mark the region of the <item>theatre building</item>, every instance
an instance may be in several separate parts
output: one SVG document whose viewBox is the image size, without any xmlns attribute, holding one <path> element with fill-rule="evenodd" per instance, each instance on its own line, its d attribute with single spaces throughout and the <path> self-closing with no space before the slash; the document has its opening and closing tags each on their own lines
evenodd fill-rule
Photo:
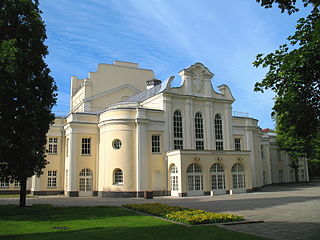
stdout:
<svg viewBox="0 0 320 240">
<path fill-rule="evenodd" d="M 232 111 L 232 105 L 235 100 L 229 87 L 225 85 L 212 88 L 214 74 L 200 62 L 178 72 L 182 79 L 180 87 L 171 86 L 174 76 L 162 81 L 155 78 L 153 71 L 139 68 L 138 64 L 118 61 L 111 64 L 100 64 L 96 72 L 90 72 L 88 78 L 82 79 L 71 77 L 70 112 L 66 117 L 57 117 L 47 135 L 47 158 L 50 163 L 45 167 L 43 176 L 30 178 L 28 187 L 34 195 L 64 194 L 71 197 L 86 196 L 119 197 L 142 197 L 145 191 L 153 192 L 153 196 L 168 195 L 183 197 L 187 196 L 247 192 L 251 192 L 269 184 L 295 181 L 294 171 L 289 166 L 290 160 L 287 155 L 280 151 L 275 140 L 275 134 L 268 130 L 260 130 L 258 120 Z M 299 171 L 299 181 L 308 181 L 307 161 L 301 160 Z M 0 192 L 18 190 L 20 184 L 1 181 Z"/>
</svg>

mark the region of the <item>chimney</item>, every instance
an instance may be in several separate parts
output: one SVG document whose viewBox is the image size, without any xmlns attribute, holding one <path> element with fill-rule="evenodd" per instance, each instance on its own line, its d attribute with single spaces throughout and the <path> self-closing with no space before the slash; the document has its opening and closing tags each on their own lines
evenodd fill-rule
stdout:
<svg viewBox="0 0 320 240">
<path fill-rule="evenodd" d="M 161 80 L 154 78 L 154 79 L 146 81 L 147 85 L 147 89 L 149 89 L 155 87 L 157 85 L 161 84 Z"/>
</svg>

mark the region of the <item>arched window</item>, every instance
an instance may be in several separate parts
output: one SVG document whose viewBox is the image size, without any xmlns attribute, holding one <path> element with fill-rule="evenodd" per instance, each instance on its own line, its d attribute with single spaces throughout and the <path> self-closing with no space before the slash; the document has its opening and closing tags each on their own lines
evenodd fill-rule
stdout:
<svg viewBox="0 0 320 240">
<path fill-rule="evenodd" d="M 233 184 L 233 188 L 236 189 L 241 189 L 245 188 L 245 171 L 242 165 L 241 165 L 237 163 L 235 164 L 234 164 L 231 170 L 232 174 Z"/>
<path fill-rule="evenodd" d="M 194 191 L 203 190 L 203 180 L 202 171 L 201 167 L 196 164 L 190 164 L 187 169 L 186 171 L 187 175 L 187 179 L 188 189 L 190 191 Z"/>
<path fill-rule="evenodd" d="M 222 119 L 220 115 L 216 113 L 214 121 L 215 131 L 215 138 L 216 146 L 216 150 L 223 151 L 223 134 L 222 123 Z"/>
<path fill-rule="evenodd" d="M 80 171 L 79 178 L 79 191 L 92 191 L 92 179 L 93 174 L 91 170 L 89 169 L 83 169 Z"/>
<path fill-rule="evenodd" d="M 211 184 L 212 190 L 225 189 L 225 175 L 223 166 L 217 163 L 214 163 L 210 169 L 211 177 Z"/>
<path fill-rule="evenodd" d="M 114 184 L 123 184 L 123 173 L 121 169 L 115 169 L 114 172 Z"/>
<path fill-rule="evenodd" d="M 196 149 L 198 150 L 202 150 L 204 149 L 203 130 L 203 121 L 202 114 L 199 112 L 198 111 L 195 115 L 195 131 Z"/>
<path fill-rule="evenodd" d="M 176 110 L 173 115 L 173 124 L 174 142 L 174 149 L 183 149 L 183 131 L 182 120 L 182 116 L 180 111 Z"/>
<path fill-rule="evenodd" d="M 173 191 L 177 191 L 179 190 L 178 179 L 178 168 L 174 165 L 172 165 L 170 173 L 171 177 L 171 190 Z"/>
</svg>

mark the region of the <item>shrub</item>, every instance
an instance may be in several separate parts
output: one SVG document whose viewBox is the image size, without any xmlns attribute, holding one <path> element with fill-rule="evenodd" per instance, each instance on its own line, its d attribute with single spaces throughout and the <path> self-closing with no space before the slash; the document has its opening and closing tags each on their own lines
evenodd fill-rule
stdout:
<svg viewBox="0 0 320 240">
<path fill-rule="evenodd" d="M 219 213 L 207 212 L 203 210 L 192 209 L 188 208 L 184 208 L 176 206 L 170 206 L 165 204 L 155 203 L 148 203 L 146 204 L 127 204 L 122 206 L 124 207 L 140 211 L 146 213 L 165 218 L 175 221 L 190 224 L 201 224 L 210 223 L 227 222 L 242 221 L 245 219 L 241 216 L 231 214 Z"/>
<path fill-rule="evenodd" d="M 155 203 L 148 203 L 144 204 L 129 204 L 123 205 L 123 207 L 131 209 L 136 210 L 153 215 L 162 217 L 166 217 L 167 214 L 172 213 L 176 211 L 179 211 L 187 209 L 188 208 L 183 208 L 176 206 L 170 206 L 165 204 Z"/>
</svg>

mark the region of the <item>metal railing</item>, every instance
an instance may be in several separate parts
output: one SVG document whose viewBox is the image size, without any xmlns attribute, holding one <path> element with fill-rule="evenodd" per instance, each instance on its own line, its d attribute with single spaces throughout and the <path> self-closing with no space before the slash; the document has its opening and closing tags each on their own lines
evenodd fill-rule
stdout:
<svg viewBox="0 0 320 240">
<path fill-rule="evenodd" d="M 232 111 L 232 116 L 237 117 L 249 117 L 249 113 L 246 112 Z"/>
</svg>

